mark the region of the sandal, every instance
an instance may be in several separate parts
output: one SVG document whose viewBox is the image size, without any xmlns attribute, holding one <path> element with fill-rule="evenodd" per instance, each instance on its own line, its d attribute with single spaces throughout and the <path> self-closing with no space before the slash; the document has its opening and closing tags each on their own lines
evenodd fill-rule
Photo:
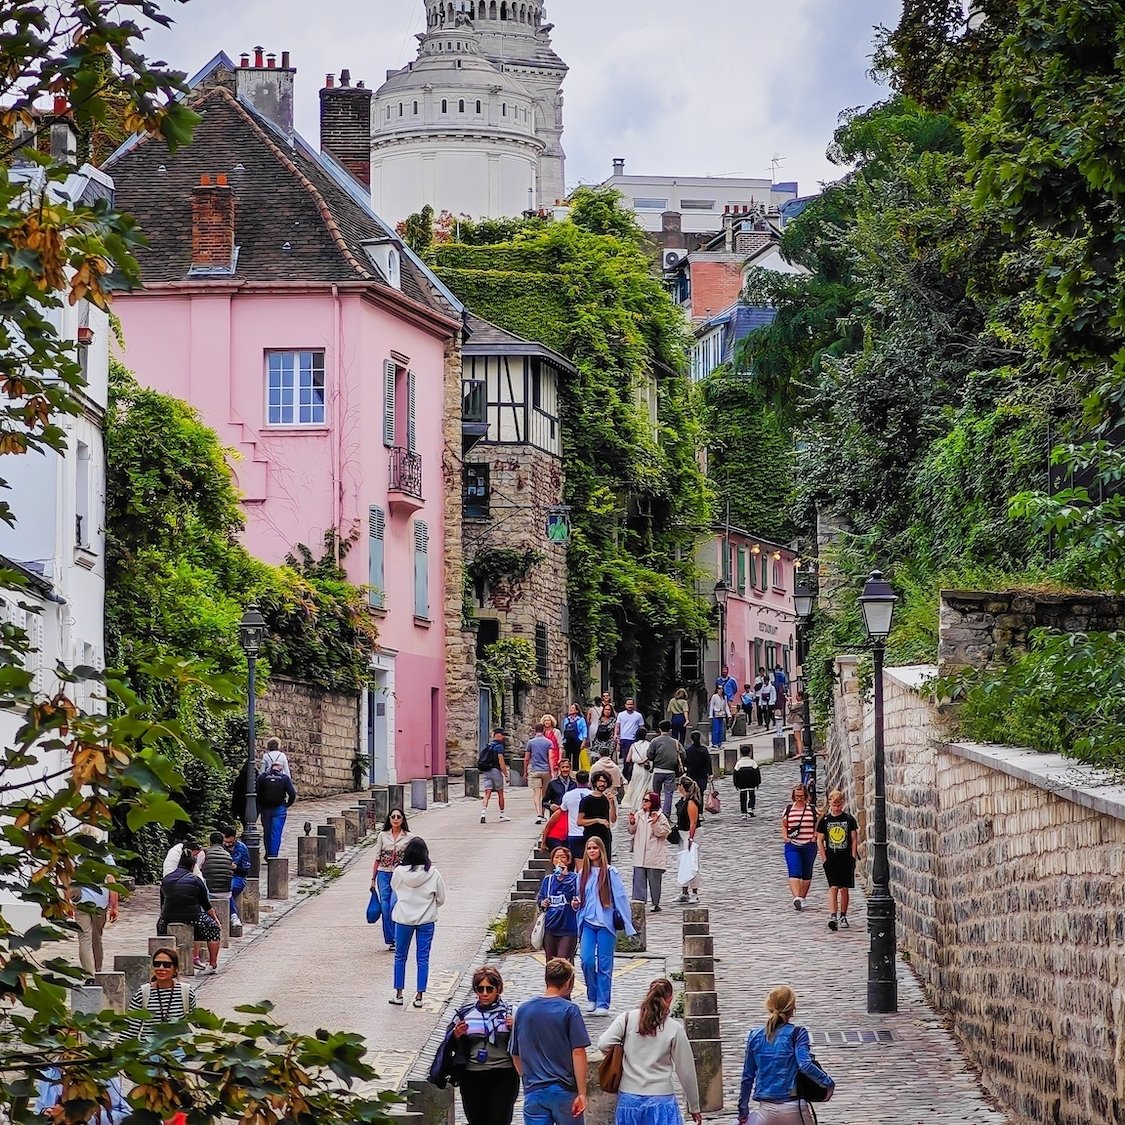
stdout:
<svg viewBox="0 0 1125 1125">
<path fill-rule="evenodd" d="M 423 1005 L 423 993 L 418 992 L 412 1002 L 412 1007 L 421 1009 Z"/>
<path fill-rule="evenodd" d="M 400 994 L 396 996 L 391 998 L 388 1001 L 389 1004 L 397 1006 L 403 1006 L 404 1002 L 403 998 Z"/>
</svg>

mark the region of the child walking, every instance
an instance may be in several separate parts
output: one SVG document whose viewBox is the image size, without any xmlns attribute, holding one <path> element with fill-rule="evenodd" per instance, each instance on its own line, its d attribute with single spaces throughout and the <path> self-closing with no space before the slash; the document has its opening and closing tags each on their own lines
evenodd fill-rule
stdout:
<svg viewBox="0 0 1125 1125">
<path fill-rule="evenodd" d="M 828 884 L 828 902 L 830 915 L 827 927 L 832 931 L 849 928 L 847 917 L 850 893 L 855 884 L 855 871 L 858 854 L 858 824 L 852 815 L 844 810 L 844 794 L 839 790 L 834 790 L 829 794 L 828 803 L 829 811 L 819 819 L 816 830 L 818 850 Z"/>
</svg>

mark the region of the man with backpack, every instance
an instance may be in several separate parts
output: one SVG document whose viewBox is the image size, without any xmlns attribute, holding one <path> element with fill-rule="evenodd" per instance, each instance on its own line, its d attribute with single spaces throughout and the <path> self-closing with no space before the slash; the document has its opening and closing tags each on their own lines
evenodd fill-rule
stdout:
<svg viewBox="0 0 1125 1125">
<path fill-rule="evenodd" d="M 271 764 L 268 771 L 257 779 L 257 804 L 261 819 L 267 859 L 278 856 L 288 808 L 298 799 L 292 780 L 283 771 L 280 761 L 275 760 Z"/>
<path fill-rule="evenodd" d="M 505 813 L 505 785 L 510 776 L 505 756 L 505 745 L 506 731 L 498 727 L 493 730 L 492 741 L 481 751 L 477 765 L 479 771 L 482 796 L 481 825 L 487 822 L 487 811 L 493 791 L 497 793 L 500 821 L 510 821 L 510 817 Z"/>
</svg>

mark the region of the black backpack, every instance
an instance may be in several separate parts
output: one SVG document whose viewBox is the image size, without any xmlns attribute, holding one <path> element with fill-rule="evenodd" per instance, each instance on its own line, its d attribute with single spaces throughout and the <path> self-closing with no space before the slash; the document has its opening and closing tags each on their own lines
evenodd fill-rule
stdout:
<svg viewBox="0 0 1125 1125">
<path fill-rule="evenodd" d="M 477 768 L 481 772 L 487 772 L 499 767 L 499 753 L 495 743 L 490 742 L 481 752 L 478 758 Z"/>
</svg>

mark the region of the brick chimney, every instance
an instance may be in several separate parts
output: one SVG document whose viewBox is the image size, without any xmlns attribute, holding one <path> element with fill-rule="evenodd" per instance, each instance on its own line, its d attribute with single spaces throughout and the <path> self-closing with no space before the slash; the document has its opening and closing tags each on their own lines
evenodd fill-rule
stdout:
<svg viewBox="0 0 1125 1125">
<path fill-rule="evenodd" d="M 70 115 L 70 109 L 65 97 L 55 95 L 50 124 L 50 156 L 56 163 L 70 167 L 78 167 L 78 135 Z"/>
<path fill-rule="evenodd" d="M 327 75 L 325 85 L 320 91 L 320 149 L 334 158 L 369 190 L 371 177 L 371 124 L 373 91 L 366 88 L 362 82 L 353 87 L 349 70 L 345 69 L 340 72 L 338 85 L 334 84 L 333 75 Z"/>
<path fill-rule="evenodd" d="M 259 46 L 254 49 L 254 57 L 252 65 L 247 54 L 241 55 L 240 64 L 235 70 L 237 94 L 260 115 L 270 121 L 288 136 L 292 136 L 294 125 L 294 83 L 296 71 L 290 64 L 289 51 L 281 53 L 281 66 L 277 65 L 276 55 L 272 53 L 263 58 L 264 48 Z"/>
<path fill-rule="evenodd" d="M 192 272 L 232 272 L 234 263 L 235 213 L 235 198 L 224 174 L 218 174 L 213 184 L 210 176 L 201 176 L 200 183 L 192 189 L 191 203 L 192 211 Z"/>
</svg>

